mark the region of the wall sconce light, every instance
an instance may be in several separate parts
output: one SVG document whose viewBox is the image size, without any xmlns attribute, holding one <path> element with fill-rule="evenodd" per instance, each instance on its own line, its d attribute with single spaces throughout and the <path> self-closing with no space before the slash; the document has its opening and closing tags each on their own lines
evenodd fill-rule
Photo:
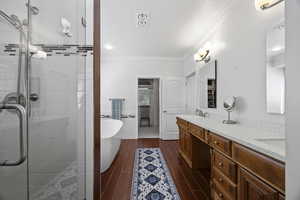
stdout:
<svg viewBox="0 0 300 200">
<path fill-rule="evenodd" d="M 194 58 L 195 62 L 200 62 L 205 61 L 203 62 L 208 63 L 210 61 L 210 57 L 209 55 L 210 51 L 208 50 L 203 50 L 205 51 L 199 50 L 195 55 L 194 53 Z"/>
<path fill-rule="evenodd" d="M 255 6 L 257 10 L 265 10 L 271 8 L 284 1 L 285 0 L 255 0 Z"/>
</svg>

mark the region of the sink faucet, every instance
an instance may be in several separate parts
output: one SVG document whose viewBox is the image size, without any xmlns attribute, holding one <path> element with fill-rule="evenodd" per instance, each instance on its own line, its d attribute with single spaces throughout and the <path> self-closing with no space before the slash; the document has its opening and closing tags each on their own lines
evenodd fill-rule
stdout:
<svg viewBox="0 0 300 200">
<path fill-rule="evenodd" d="M 196 109 L 196 115 L 197 115 L 201 117 L 205 117 L 203 118 L 208 117 L 209 114 L 206 112 L 204 112 L 200 109 Z"/>
</svg>

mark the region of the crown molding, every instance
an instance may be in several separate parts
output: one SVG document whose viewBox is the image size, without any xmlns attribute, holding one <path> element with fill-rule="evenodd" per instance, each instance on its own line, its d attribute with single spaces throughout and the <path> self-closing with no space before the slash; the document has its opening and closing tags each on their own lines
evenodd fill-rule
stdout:
<svg viewBox="0 0 300 200">
<path fill-rule="evenodd" d="M 184 60 L 184 58 L 182 57 L 160 57 L 142 56 L 103 56 L 101 60 L 104 61 L 156 61 L 173 62 L 183 62 Z"/>
</svg>

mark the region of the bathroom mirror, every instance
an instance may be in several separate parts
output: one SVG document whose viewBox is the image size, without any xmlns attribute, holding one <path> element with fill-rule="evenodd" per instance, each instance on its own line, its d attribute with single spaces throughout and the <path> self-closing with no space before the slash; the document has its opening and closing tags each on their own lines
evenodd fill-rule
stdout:
<svg viewBox="0 0 300 200">
<path fill-rule="evenodd" d="M 198 83 L 199 88 L 198 91 L 199 107 L 202 108 L 213 108 L 213 109 L 217 108 L 217 73 L 216 75 L 217 69 L 217 60 L 213 60 L 199 67 L 197 71 Z"/>
<path fill-rule="evenodd" d="M 275 26 L 268 32 L 267 37 L 267 46 L 266 50 L 267 55 L 266 64 L 266 89 L 267 113 L 282 114 L 285 112 L 285 31 L 284 20 L 282 22 Z"/>
</svg>

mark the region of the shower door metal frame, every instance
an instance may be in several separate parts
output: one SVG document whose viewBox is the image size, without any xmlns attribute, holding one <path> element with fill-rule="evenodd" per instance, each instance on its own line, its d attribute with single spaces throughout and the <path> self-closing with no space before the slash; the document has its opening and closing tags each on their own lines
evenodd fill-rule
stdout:
<svg viewBox="0 0 300 200">
<path fill-rule="evenodd" d="M 101 94 L 100 88 L 100 84 L 101 84 L 100 80 L 101 64 L 101 40 L 100 42 L 101 34 L 101 27 L 100 12 L 101 0 L 94 0 L 94 18 L 93 31 L 94 29 L 93 38 L 93 88 L 94 114 L 93 118 L 94 134 L 94 178 L 94 192 L 93 196 L 94 200 L 101 200 L 101 175 L 100 170 L 101 152 L 100 154 L 101 148 L 101 123 L 100 119 L 101 115 L 101 110 L 100 103 L 101 99 L 100 92 Z"/>
</svg>

